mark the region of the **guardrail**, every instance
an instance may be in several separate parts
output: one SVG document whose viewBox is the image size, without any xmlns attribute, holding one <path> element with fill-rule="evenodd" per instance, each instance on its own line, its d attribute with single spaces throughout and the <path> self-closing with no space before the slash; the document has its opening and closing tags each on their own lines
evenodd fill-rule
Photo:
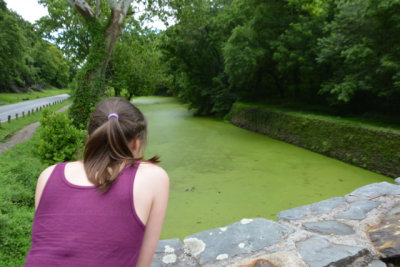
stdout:
<svg viewBox="0 0 400 267">
<path fill-rule="evenodd" d="M 63 99 L 65 100 L 57 100 L 47 104 L 39 106 L 35 108 L 33 108 L 26 113 L 23 111 L 20 113 L 15 113 L 15 119 L 18 120 L 19 116 L 20 114 L 22 118 L 26 116 L 29 116 L 35 112 L 41 111 L 43 109 L 47 107 L 49 107 L 60 103 L 68 99 Z M 11 123 L 12 117 L 12 115 L 8 115 L 7 118 L 7 122 L 10 123 Z M 2 123 L 0 118 L 0 130 L 2 127 Z"/>
</svg>

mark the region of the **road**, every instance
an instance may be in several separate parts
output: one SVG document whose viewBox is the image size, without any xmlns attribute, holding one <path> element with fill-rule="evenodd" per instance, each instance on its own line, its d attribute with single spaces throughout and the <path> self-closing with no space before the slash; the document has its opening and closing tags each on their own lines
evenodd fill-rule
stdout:
<svg viewBox="0 0 400 267">
<path fill-rule="evenodd" d="M 16 114 L 18 114 L 18 117 L 21 117 L 23 111 L 27 116 L 28 112 L 33 110 L 36 111 L 36 108 L 44 107 L 44 106 L 68 99 L 71 96 L 68 94 L 63 94 L 61 95 L 60 95 L 48 97 L 25 101 L 14 104 L 0 106 L 0 118 L 1 122 L 5 122 L 8 120 L 8 116 L 10 115 L 12 120 L 16 118 Z"/>
</svg>

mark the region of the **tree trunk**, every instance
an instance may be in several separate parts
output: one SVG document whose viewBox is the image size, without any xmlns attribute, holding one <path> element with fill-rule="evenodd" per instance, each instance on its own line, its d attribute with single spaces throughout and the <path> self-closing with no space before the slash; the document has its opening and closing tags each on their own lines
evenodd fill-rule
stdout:
<svg viewBox="0 0 400 267">
<path fill-rule="evenodd" d="M 124 22 L 129 7 L 133 0 L 107 0 L 111 11 L 111 15 L 107 25 L 103 26 L 98 18 L 100 14 L 100 0 L 96 0 L 96 13 L 85 0 L 65 0 L 71 5 L 82 15 L 86 22 L 91 39 L 90 51 L 85 64 L 78 76 L 78 82 L 73 94 L 74 100 L 70 110 L 75 125 L 81 128 L 85 127 L 92 109 L 97 102 L 100 96 L 104 94 L 105 88 L 105 75 L 107 67 L 110 61 L 115 44 L 118 38 L 122 33 Z"/>
</svg>

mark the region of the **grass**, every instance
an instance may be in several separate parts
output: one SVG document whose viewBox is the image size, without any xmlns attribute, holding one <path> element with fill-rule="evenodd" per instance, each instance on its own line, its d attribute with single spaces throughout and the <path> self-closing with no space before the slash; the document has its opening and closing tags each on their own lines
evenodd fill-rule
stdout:
<svg viewBox="0 0 400 267">
<path fill-rule="evenodd" d="M 41 161 L 37 151 L 40 141 L 39 136 L 40 126 L 31 139 L 25 142 L 17 144 L 13 147 L 0 154 L 0 258 L 1 266 L 7 267 L 22 266 L 31 244 L 30 238 L 34 213 L 34 197 L 37 178 L 47 165 Z M 30 116 L 26 116 L 17 120 L 12 120 L 10 124 L 5 123 L 0 131 L 1 142 L 4 141 L 5 134 L 9 136 L 25 126 L 34 122 L 39 121 L 42 115 L 42 110 Z M 46 108 L 53 111 L 69 104 L 73 100 L 67 100 L 63 102 Z"/>
<path fill-rule="evenodd" d="M 1 123 L 0 136 L 0 143 L 3 143 L 8 141 L 8 139 L 18 131 L 28 125 L 35 122 L 39 121 L 42 115 L 42 110 L 35 112 L 29 116 L 20 117 L 18 120 L 14 119 L 10 123 L 6 122 Z M 71 98 L 67 100 L 62 102 L 58 104 L 48 107 L 51 111 L 55 111 L 73 102 L 72 101 Z"/>
<path fill-rule="evenodd" d="M 30 247 L 30 238 L 32 223 L 34 212 L 34 194 L 36 181 L 39 174 L 45 167 L 41 162 L 36 154 L 37 146 L 39 143 L 39 134 L 35 133 L 29 141 L 18 144 L 12 148 L 0 154 L 0 258 L 1 266 L 22 266 L 25 260 L 26 254 Z"/>
<path fill-rule="evenodd" d="M 23 99 L 29 98 L 29 100 L 51 96 L 63 94 L 70 94 L 70 89 L 62 89 L 53 88 L 49 89 L 43 89 L 40 91 L 29 90 L 28 92 L 24 93 L 0 93 L 0 102 L 3 105 L 11 104 L 20 102 L 24 101 Z"/>
</svg>

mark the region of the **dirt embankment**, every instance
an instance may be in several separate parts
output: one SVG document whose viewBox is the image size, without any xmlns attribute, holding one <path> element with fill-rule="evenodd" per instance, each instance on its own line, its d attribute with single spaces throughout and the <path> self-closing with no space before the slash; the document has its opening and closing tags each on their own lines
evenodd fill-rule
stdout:
<svg viewBox="0 0 400 267">
<path fill-rule="evenodd" d="M 11 138 L 8 142 L 4 143 L 0 143 L 0 153 L 1 153 L 12 147 L 17 144 L 28 140 L 35 133 L 36 129 L 40 124 L 38 121 L 27 126 L 20 130 L 14 135 Z M 66 111 L 69 107 L 71 105 L 67 105 L 56 112 L 62 112 Z"/>
</svg>

